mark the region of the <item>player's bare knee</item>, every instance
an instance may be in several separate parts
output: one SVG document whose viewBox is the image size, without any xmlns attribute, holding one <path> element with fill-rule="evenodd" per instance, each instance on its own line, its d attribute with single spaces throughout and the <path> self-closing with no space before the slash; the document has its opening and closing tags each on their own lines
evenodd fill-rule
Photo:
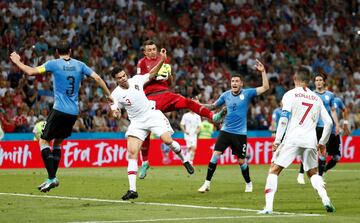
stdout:
<svg viewBox="0 0 360 223">
<path fill-rule="evenodd" d="M 167 132 L 163 134 L 160 136 L 160 138 L 165 144 L 170 145 L 173 141 L 169 132 Z"/>
<path fill-rule="evenodd" d="M 313 168 L 307 171 L 307 175 L 310 179 L 313 175 L 317 174 L 318 170 L 317 168 Z"/>
<path fill-rule="evenodd" d="M 269 171 L 270 175 L 271 174 L 279 175 L 281 172 L 283 168 L 283 167 L 280 166 L 273 163 L 273 165 L 272 163 Z"/>
<path fill-rule="evenodd" d="M 239 158 L 238 161 L 239 165 L 243 165 L 245 163 L 245 159 L 243 159 Z"/>
<path fill-rule="evenodd" d="M 41 138 L 40 137 L 39 142 L 40 146 L 50 146 L 50 142 Z"/>
</svg>

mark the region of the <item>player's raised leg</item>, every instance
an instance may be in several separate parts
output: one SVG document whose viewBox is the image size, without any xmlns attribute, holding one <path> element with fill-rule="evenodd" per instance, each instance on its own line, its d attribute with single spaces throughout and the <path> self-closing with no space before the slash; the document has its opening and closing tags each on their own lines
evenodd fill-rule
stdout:
<svg viewBox="0 0 360 223">
<path fill-rule="evenodd" d="M 190 163 L 185 157 L 182 153 L 179 143 L 171 138 L 170 132 L 164 132 L 160 137 L 160 138 L 165 144 L 169 146 L 172 151 L 180 158 L 183 163 L 184 166 L 189 174 L 193 174 L 194 173 L 194 169 L 192 165 Z"/>
<path fill-rule="evenodd" d="M 54 160 L 52 152 L 50 149 L 50 144 L 47 140 L 41 139 L 40 138 L 39 144 L 40 142 L 41 153 L 44 164 L 48 174 L 48 179 L 46 179 L 43 183 L 38 186 L 38 189 L 42 192 L 47 192 L 51 190 L 53 188 L 58 186 L 59 182 L 56 178 L 56 173 L 54 167 Z"/>
<path fill-rule="evenodd" d="M 150 167 L 148 159 L 149 152 L 150 146 L 150 133 L 143 143 L 140 151 L 141 151 L 142 164 L 139 173 L 139 179 L 145 179 L 147 172 Z"/>
</svg>

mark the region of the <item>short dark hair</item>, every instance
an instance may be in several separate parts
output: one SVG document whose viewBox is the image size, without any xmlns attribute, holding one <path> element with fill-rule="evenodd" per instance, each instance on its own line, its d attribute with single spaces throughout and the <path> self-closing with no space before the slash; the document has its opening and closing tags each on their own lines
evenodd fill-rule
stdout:
<svg viewBox="0 0 360 223">
<path fill-rule="evenodd" d="M 326 82 L 327 78 L 327 74 L 324 72 L 319 71 L 321 72 L 316 72 L 314 75 L 314 80 L 315 80 L 317 76 L 318 78 L 318 76 L 323 78 L 323 81 Z"/>
<path fill-rule="evenodd" d="M 145 47 L 148 45 L 156 45 L 156 42 L 153 40 L 150 39 L 143 42 L 142 50 L 145 50 Z"/>
<path fill-rule="evenodd" d="M 59 41 L 59 42 L 57 46 L 57 50 L 60 55 L 63 55 L 70 54 L 70 45 L 66 40 L 63 40 Z"/>
<path fill-rule="evenodd" d="M 115 77 L 115 75 L 123 70 L 124 69 L 120 66 L 117 66 L 113 68 L 109 73 L 114 79 Z"/>
<path fill-rule="evenodd" d="M 235 73 L 236 74 L 232 74 L 231 77 L 231 78 L 238 77 L 239 77 L 242 82 L 243 80 L 243 78 L 241 74 Z"/>
<path fill-rule="evenodd" d="M 296 72 L 296 76 L 298 81 L 301 81 L 306 83 L 307 85 L 310 81 L 311 77 L 311 73 L 309 69 L 305 67 L 300 67 Z"/>
</svg>

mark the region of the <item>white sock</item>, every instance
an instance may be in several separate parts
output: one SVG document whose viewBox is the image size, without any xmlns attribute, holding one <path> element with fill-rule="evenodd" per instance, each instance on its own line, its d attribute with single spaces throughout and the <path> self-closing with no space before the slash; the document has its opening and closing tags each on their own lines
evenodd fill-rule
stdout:
<svg viewBox="0 0 360 223">
<path fill-rule="evenodd" d="M 149 162 L 147 159 L 146 161 L 142 161 L 142 165 L 148 164 Z"/>
<path fill-rule="evenodd" d="M 211 181 L 207 180 L 206 179 L 204 183 L 207 187 L 210 186 Z"/>
<path fill-rule="evenodd" d="M 189 152 L 189 158 L 190 162 L 193 162 L 195 154 L 196 153 L 192 150 L 190 151 Z"/>
<path fill-rule="evenodd" d="M 325 188 L 325 185 L 323 180 L 322 177 L 317 174 L 314 174 L 310 179 L 311 183 L 313 187 L 318 193 L 321 198 L 324 205 L 329 203 L 330 202 L 330 198 L 328 197 L 327 192 Z"/>
<path fill-rule="evenodd" d="M 135 191 L 136 191 L 136 182 L 138 167 L 137 160 L 135 159 L 129 159 L 128 162 L 128 177 L 130 190 Z"/>
<path fill-rule="evenodd" d="M 266 181 L 265 192 L 265 198 L 266 204 L 265 209 L 271 211 L 273 210 L 273 203 L 276 190 L 277 192 L 278 176 L 275 174 L 269 174 Z"/>
<path fill-rule="evenodd" d="M 182 160 L 183 163 L 187 161 L 187 158 L 186 160 L 181 152 L 181 149 L 179 143 L 177 141 L 173 140 L 173 141 L 169 146 L 172 151 L 176 153 L 178 157 Z"/>
</svg>

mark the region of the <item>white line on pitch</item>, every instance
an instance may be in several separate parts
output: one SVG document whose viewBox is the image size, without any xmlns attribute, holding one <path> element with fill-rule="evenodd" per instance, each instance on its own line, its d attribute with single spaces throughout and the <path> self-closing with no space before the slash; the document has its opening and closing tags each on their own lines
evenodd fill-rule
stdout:
<svg viewBox="0 0 360 223">
<path fill-rule="evenodd" d="M 156 219 L 149 219 L 129 220 L 122 220 L 102 221 L 91 221 L 71 222 L 67 222 L 70 223 L 126 223 L 147 222 L 151 222 L 172 221 L 185 221 L 204 220 L 208 220 L 229 219 L 238 219 L 259 218 L 284 218 L 299 217 L 299 215 L 257 215 L 253 216 L 224 216 L 218 217 L 220 216 L 210 217 L 203 217 L 183 218 L 176 218 Z M 315 217 L 312 215 L 302 215 L 300 216 L 311 217 Z"/>
<path fill-rule="evenodd" d="M 328 171 L 331 172 L 355 172 L 359 173 L 360 171 L 360 170 L 341 170 L 333 169 L 335 170 L 332 169 Z M 294 171 L 299 171 L 299 168 L 295 169 L 297 168 L 289 168 L 285 170 Z"/>
<path fill-rule="evenodd" d="M 179 204 L 167 203 L 145 202 L 135 202 L 118 200 L 102 199 L 93 198 L 73 197 L 58 196 L 40 195 L 25 194 L 13 193 L 0 193 L 0 195 L 9 196 L 29 197 L 38 198 L 46 198 L 70 200 L 87 201 L 99 202 L 116 203 L 134 204 L 139 205 L 165 206 L 175 207 L 188 208 L 202 209 L 217 210 L 241 211 L 246 212 L 257 212 L 260 210 L 252 209 L 237 208 L 223 207 L 219 207 L 205 206 L 195 205 Z M 274 214 L 279 215 L 285 215 L 308 216 L 321 216 L 323 215 L 317 214 L 296 213 L 282 212 L 273 212 Z"/>
</svg>

